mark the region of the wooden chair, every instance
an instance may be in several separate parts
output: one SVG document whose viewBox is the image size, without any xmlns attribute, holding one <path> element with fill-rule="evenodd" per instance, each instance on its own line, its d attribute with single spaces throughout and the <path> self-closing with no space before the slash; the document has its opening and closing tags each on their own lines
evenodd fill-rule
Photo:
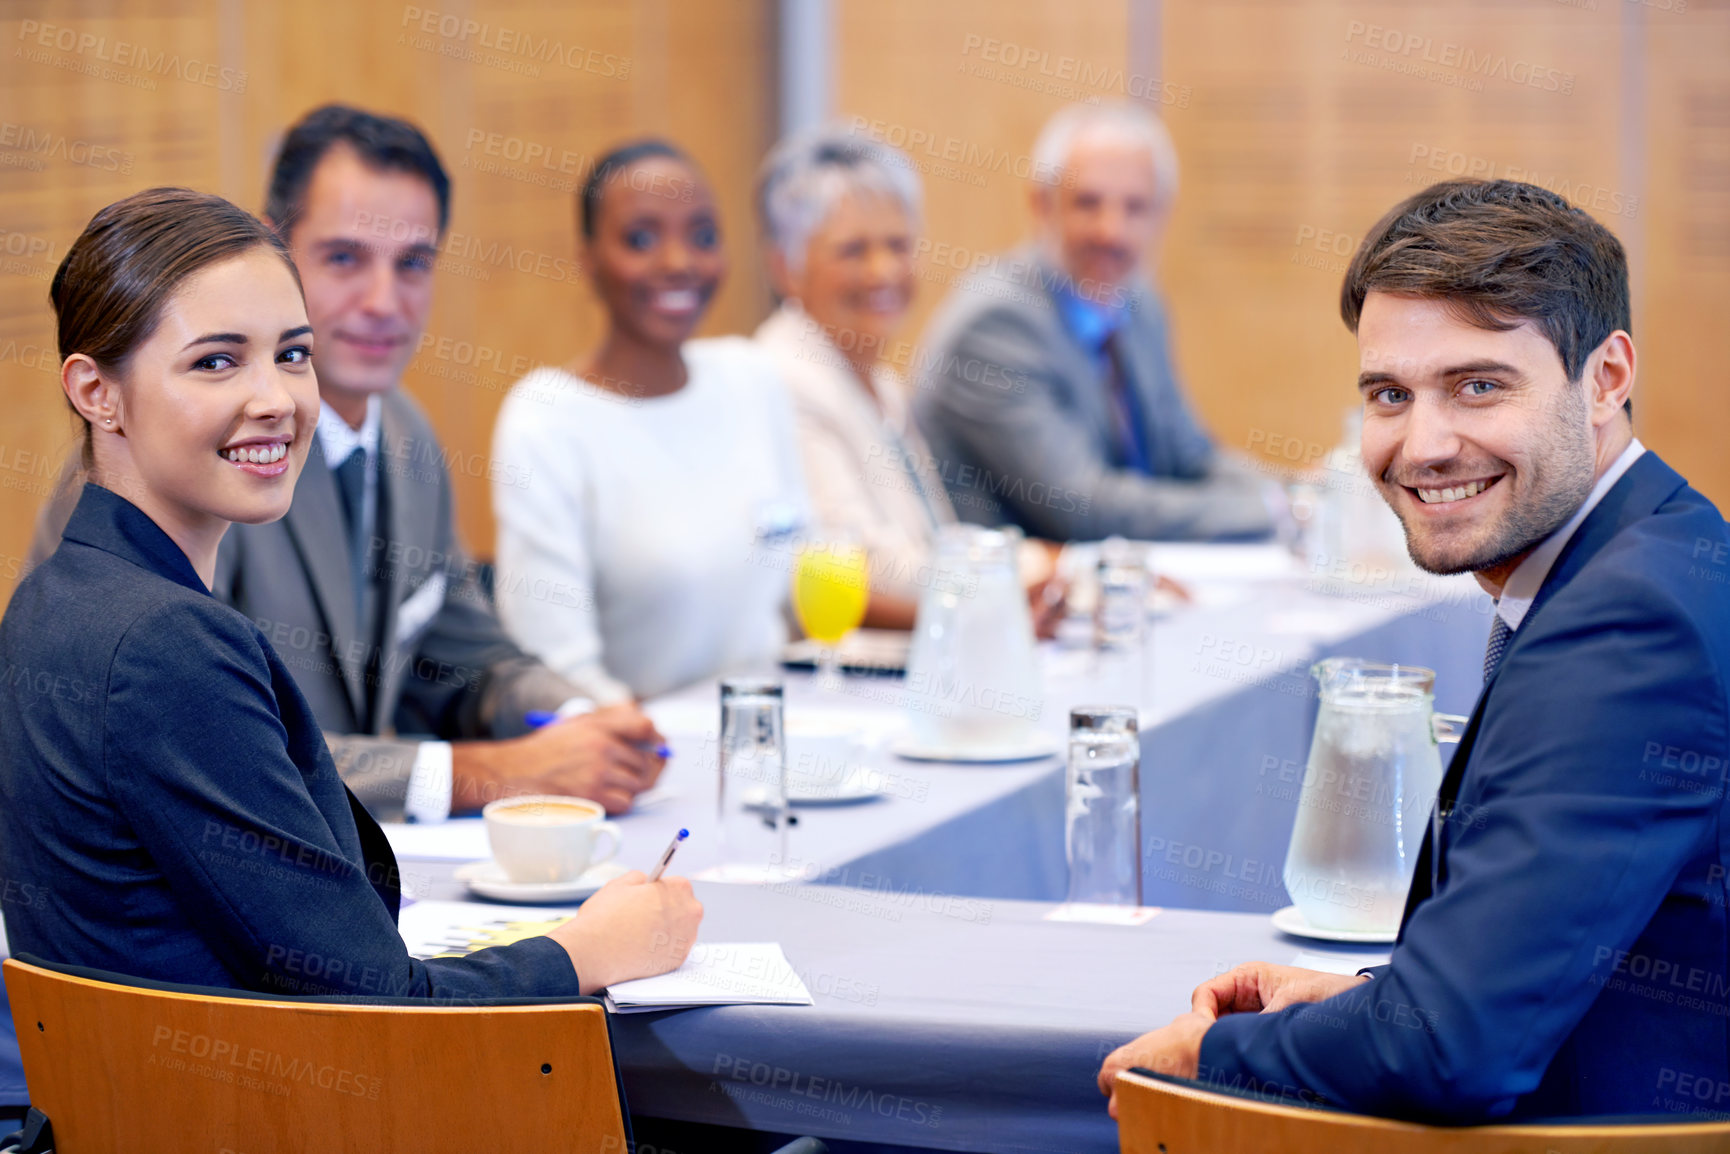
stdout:
<svg viewBox="0 0 1730 1154">
<path fill-rule="evenodd" d="M 409 999 L 280 998 L 237 991 L 166 985 L 14 958 L 3 965 L 33 1106 L 50 1118 L 55 1154 L 116 1151 L 281 1154 L 288 1151 L 557 1151 L 575 1154 L 628 1154 L 626 1119 L 611 1053 L 606 1010 L 599 1000 L 506 999 L 481 1004 L 449 1005 Z"/>
<path fill-rule="evenodd" d="M 1418 1125 L 1334 1111 L 1268 1103 L 1249 1096 L 1218 1092 L 1191 1081 L 1136 1070 L 1119 1075 L 1116 1086 L 1121 1154 L 1386 1154 L 1665 1154 L 1723 1154 L 1730 1149 L 1730 1122 L 1563 1125 L 1498 1125 L 1455 1128 Z"/>
</svg>

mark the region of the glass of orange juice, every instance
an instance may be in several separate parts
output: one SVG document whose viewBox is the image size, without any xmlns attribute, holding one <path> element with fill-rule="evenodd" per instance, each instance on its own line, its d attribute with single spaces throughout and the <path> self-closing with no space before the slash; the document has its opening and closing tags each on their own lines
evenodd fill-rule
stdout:
<svg viewBox="0 0 1730 1154">
<path fill-rule="evenodd" d="M 865 548 L 855 537 L 843 534 L 810 541 L 798 554 L 793 583 L 793 604 L 800 623 L 807 636 L 819 644 L 818 682 L 826 687 L 837 687 L 840 682 L 839 648 L 846 635 L 859 626 L 864 618 L 869 598 L 869 578 Z"/>
</svg>

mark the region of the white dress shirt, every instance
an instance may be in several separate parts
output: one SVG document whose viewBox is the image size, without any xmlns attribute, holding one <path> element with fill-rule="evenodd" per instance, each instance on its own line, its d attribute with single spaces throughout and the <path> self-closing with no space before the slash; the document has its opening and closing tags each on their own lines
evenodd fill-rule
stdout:
<svg viewBox="0 0 1730 1154">
<path fill-rule="evenodd" d="M 1587 498 L 1569 520 L 1537 546 L 1510 574 L 1496 603 L 1496 613 L 1513 631 L 1518 629 L 1558 557 L 1583 522 L 1613 486 L 1646 450 L 1636 437 L 1630 443 L 1597 481 Z"/>
<path fill-rule="evenodd" d="M 682 350 L 689 380 L 678 392 L 657 398 L 628 398 L 582 381 L 559 368 L 539 368 L 516 384 L 500 412 L 493 439 L 493 500 L 498 525 L 496 598 L 501 619 L 516 642 L 600 703 L 651 697 L 710 676 L 774 669 L 785 640 L 792 546 L 808 516 L 791 406 L 771 362 L 748 340 L 732 337 L 687 342 Z"/>
<path fill-rule="evenodd" d="M 881 408 L 875 404 L 840 351 L 796 302 L 789 301 L 758 328 L 754 339 L 772 357 L 793 398 L 803 464 L 817 530 L 852 534 L 866 548 L 872 589 L 917 601 L 919 593 L 918 573 L 930 562 L 939 529 L 957 519 L 926 442 L 913 424 L 903 382 L 889 366 L 877 365 L 871 382 Z"/>
</svg>

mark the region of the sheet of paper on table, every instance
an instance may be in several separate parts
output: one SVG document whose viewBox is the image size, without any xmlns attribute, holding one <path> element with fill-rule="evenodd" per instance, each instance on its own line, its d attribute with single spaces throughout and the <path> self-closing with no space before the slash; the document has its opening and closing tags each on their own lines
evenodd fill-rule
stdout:
<svg viewBox="0 0 1730 1154">
<path fill-rule="evenodd" d="M 427 861 L 473 861 L 490 859 L 492 855 L 483 820 L 478 817 L 456 818 L 440 823 L 380 823 L 398 860 L 413 859 Z"/>
<path fill-rule="evenodd" d="M 487 947 L 505 945 L 545 933 L 574 914 L 575 908 L 550 908 L 467 902 L 417 901 L 403 908 L 398 920 L 398 928 L 411 956 L 423 960 L 435 957 L 461 957 Z"/>
<path fill-rule="evenodd" d="M 668 974 L 616 984 L 606 991 L 607 1009 L 620 1014 L 721 1005 L 813 1005 L 808 989 L 787 960 L 779 943 L 715 943 L 695 945 L 683 966 Z"/>
</svg>

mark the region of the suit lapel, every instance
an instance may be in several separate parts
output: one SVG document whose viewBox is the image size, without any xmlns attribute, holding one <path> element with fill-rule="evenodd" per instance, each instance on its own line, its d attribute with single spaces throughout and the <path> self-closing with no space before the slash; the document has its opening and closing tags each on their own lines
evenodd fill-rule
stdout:
<svg viewBox="0 0 1730 1154">
<path fill-rule="evenodd" d="M 1445 806 L 1451 812 L 1458 795 L 1466 766 L 1476 741 L 1488 694 L 1487 684 L 1474 705 L 1473 711 L 1442 780 L 1415 868 L 1401 922 L 1398 938 L 1403 940 L 1405 926 L 1418 906 L 1433 894 L 1432 877 L 1437 876 L 1433 864 L 1433 855 L 1437 850 L 1438 809 Z"/>
<path fill-rule="evenodd" d="M 1582 524 L 1557 558 L 1526 615 L 1527 622 L 1601 549 L 1626 526 L 1653 513 L 1687 483 L 1652 451 L 1647 450 L 1628 469 L 1622 478 L 1611 488 Z M 1518 636 L 1517 630 L 1510 642 L 1510 651 Z"/>
<path fill-rule="evenodd" d="M 398 559 L 412 555 L 405 545 L 421 546 L 431 558 L 439 540 L 436 472 L 438 468 L 436 447 L 415 439 L 405 419 L 397 393 L 385 396 L 381 418 L 381 464 L 379 480 L 385 514 L 380 553 L 372 559 L 388 573 L 381 609 L 383 622 L 379 696 L 380 722 L 390 724 L 389 706 L 396 700 L 406 665 L 397 636 L 399 609 L 408 592 L 409 568 Z M 436 569 L 429 567 L 428 580 Z"/>
<path fill-rule="evenodd" d="M 330 635 L 332 654 L 339 666 L 355 719 L 362 719 L 366 714 L 364 684 L 365 647 L 356 645 L 358 627 L 348 540 L 334 478 L 315 436 L 284 523 L 305 568 Z"/>
</svg>

